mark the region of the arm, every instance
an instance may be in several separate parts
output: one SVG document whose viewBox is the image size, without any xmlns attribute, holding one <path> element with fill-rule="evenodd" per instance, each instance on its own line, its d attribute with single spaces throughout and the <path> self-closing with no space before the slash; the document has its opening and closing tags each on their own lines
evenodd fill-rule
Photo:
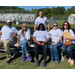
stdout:
<svg viewBox="0 0 75 75">
<path fill-rule="evenodd" d="M 30 46 L 30 40 L 28 40 L 28 46 Z"/>
<path fill-rule="evenodd" d="M 20 47 L 19 43 L 20 37 L 20 35 L 18 35 L 17 42 L 17 47 Z"/>
<path fill-rule="evenodd" d="M 34 27 L 34 33 L 36 30 L 37 24 L 35 24 Z"/>
<path fill-rule="evenodd" d="M 47 38 L 42 44 L 41 42 L 41 46 L 45 46 L 43 45 L 49 42 L 48 41 L 51 39 L 49 38 Z"/>
<path fill-rule="evenodd" d="M 52 44 L 55 45 L 62 39 L 62 36 L 60 36 L 58 40 L 56 40 L 58 41 Z"/>
<path fill-rule="evenodd" d="M 13 38 L 15 38 L 17 34 L 18 33 L 14 33 Z"/>
<path fill-rule="evenodd" d="M 72 37 L 64 37 L 64 39 L 73 40 L 75 40 L 75 35 L 73 31 L 71 29 L 69 32 L 71 36 Z"/>
<path fill-rule="evenodd" d="M 2 35 L 2 32 L 0 30 L 0 35 Z"/>
<path fill-rule="evenodd" d="M 48 30 L 47 30 L 49 33 L 50 27 L 48 21 L 47 24 Z"/>
<path fill-rule="evenodd" d="M 75 36 L 73 37 L 64 37 L 64 39 L 73 40 L 75 40 Z"/>
<path fill-rule="evenodd" d="M 37 38 L 33 36 L 33 38 L 32 38 L 34 42 L 40 45 L 42 44 L 35 39 Z"/>
<path fill-rule="evenodd" d="M 44 42 L 44 43 L 48 43 L 48 42 L 50 39 L 51 38 L 47 38 Z"/>
</svg>

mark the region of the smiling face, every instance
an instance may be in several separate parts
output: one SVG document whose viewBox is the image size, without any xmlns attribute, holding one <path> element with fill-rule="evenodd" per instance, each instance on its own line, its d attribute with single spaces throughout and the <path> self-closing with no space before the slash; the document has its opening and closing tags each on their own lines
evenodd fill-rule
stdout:
<svg viewBox="0 0 75 75">
<path fill-rule="evenodd" d="M 53 29 L 57 30 L 55 29 L 57 29 L 57 24 L 55 22 L 53 25 Z"/>
<path fill-rule="evenodd" d="M 40 10 L 39 15 L 42 19 L 43 15 L 43 12 L 41 11 Z"/>
<path fill-rule="evenodd" d="M 67 29 L 68 27 L 68 23 L 66 22 L 62 25 L 64 25 L 64 29 Z"/>
<path fill-rule="evenodd" d="M 27 25 L 25 24 L 24 25 L 23 23 L 22 28 L 24 31 L 27 29 Z"/>
</svg>

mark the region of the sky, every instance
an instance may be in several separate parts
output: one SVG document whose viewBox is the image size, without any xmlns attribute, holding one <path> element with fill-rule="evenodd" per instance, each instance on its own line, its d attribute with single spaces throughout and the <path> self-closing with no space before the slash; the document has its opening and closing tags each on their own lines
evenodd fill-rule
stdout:
<svg viewBox="0 0 75 75">
<path fill-rule="evenodd" d="M 45 8 L 50 7 L 48 8 L 56 7 L 54 8 L 59 7 L 57 6 L 17 6 L 20 8 L 24 8 L 25 10 L 29 10 L 36 9 Z M 66 11 L 69 7 L 70 9 L 72 6 L 58 6 L 60 7 L 65 7 Z"/>
</svg>

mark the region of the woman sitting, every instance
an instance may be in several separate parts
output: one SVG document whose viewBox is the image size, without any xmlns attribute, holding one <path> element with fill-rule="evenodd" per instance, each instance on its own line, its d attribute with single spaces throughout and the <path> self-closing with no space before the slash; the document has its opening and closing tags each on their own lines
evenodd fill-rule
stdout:
<svg viewBox="0 0 75 75">
<path fill-rule="evenodd" d="M 74 61 L 72 51 L 74 49 L 75 45 L 75 35 L 71 28 L 70 29 L 70 25 L 66 20 L 63 24 L 62 33 L 68 31 L 70 33 L 71 37 L 64 37 L 63 35 L 63 42 L 62 49 L 64 52 L 69 58 L 68 63 L 70 63 L 71 67 L 74 63 Z M 66 39 L 69 40 L 71 40 L 73 44 L 69 46 L 65 46 L 64 44 Z"/>
<path fill-rule="evenodd" d="M 58 64 L 59 62 L 59 58 L 58 51 L 58 47 L 62 46 L 62 39 L 61 41 L 62 37 L 62 33 L 61 30 L 56 27 L 58 26 L 57 23 L 54 23 L 53 25 L 53 29 L 50 30 L 49 33 L 51 36 L 52 41 L 51 44 L 50 48 L 51 56 L 51 62 L 54 62 L 54 58 Z"/>
<path fill-rule="evenodd" d="M 46 62 L 47 50 L 47 44 L 50 39 L 48 32 L 45 30 L 44 24 L 41 23 L 41 25 L 40 23 L 37 29 L 34 33 L 33 36 L 33 40 L 35 44 L 35 55 L 37 62 L 36 61 L 36 66 L 39 66 L 39 60 L 38 53 L 40 46 L 43 50 L 43 66 L 45 67 L 46 66 Z"/>
<path fill-rule="evenodd" d="M 25 54 L 26 54 L 29 61 L 31 61 L 31 58 L 29 54 L 28 53 L 27 47 L 30 46 L 30 29 L 28 29 L 26 24 L 23 24 L 22 27 L 22 29 L 18 31 L 17 46 L 18 47 L 22 46 L 21 47 L 22 51 L 22 58 L 21 62 L 25 61 Z"/>
</svg>

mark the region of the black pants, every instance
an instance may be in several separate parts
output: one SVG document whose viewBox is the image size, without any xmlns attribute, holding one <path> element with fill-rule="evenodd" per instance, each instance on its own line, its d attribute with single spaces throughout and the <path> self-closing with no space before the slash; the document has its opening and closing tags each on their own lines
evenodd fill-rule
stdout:
<svg viewBox="0 0 75 75">
<path fill-rule="evenodd" d="M 35 44 L 35 56 L 37 60 L 39 59 L 38 54 L 40 48 L 42 48 L 43 52 L 43 60 L 47 61 L 46 60 L 47 52 L 48 45 L 46 44 L 43 45 L 45 46 L 41 46 L 36 43 Z"/>
</svg>

